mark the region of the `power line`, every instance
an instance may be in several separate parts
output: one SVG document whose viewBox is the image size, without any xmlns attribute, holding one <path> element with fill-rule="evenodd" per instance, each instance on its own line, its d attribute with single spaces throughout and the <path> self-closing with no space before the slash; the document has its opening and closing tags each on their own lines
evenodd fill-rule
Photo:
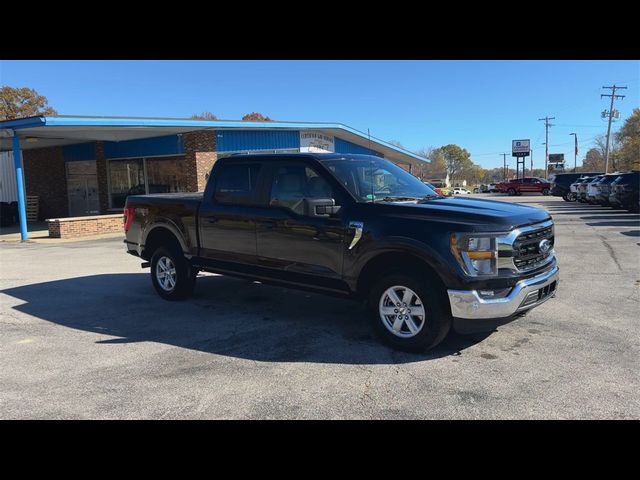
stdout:
<svg viewBox="0 0 640 480">
<path fill-rule="evenodd" d="M 605 153 L 605 173 L 608 173 L 609 152 L 610 138 L 611 127 L 612 121 L 614 114 L 614 110 L 613 108 L 615 99 L 618 98 L 622 99 L 626 97 L 623 95 L 616 95 L 616 89 L 627 89 L 627 87 L 622 87 L 614 85 L 612 86 L 603 86 L 602 89 L 608 89 L 612 90 L 612 94 L 601 94 L 601 98 L 604 97 L 610 97 L 611 99 L 610 108 L 608 114 L 608 123 L 606 142 Z M 607 115 L 606 110 L 603 113 L 603 118 Z"/>
</svg>

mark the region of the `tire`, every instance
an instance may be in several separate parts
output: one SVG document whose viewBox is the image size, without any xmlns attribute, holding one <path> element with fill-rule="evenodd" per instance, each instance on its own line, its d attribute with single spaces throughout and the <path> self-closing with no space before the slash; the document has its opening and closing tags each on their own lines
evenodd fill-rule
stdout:
<svg viewBox="0 0 640 480">
<path fill-rule="evenodd" d="M 548 188 L 546 188 L 542 190 L 542 195 L 547 196 L 549 195 L 550 191 Z"/>
<path fill-rule="evenodd" d="M 507 194 L 511 196 L 515 196 L 517 192 L 516 191 L 515 189 L 511 188 L 510 187 L 507 191 Z"/>
<path fill-rule="evenodd" d="M 411 352 L 422 352 L 438 345 L 445 337 L 451 328 L 452 320 L 449 308 L 445 302 L 446 294 L 437 283 L 429 281 L 425 278 L 403 273 L 389 273 L 375 283 L 370 290 L 368 301 L 370 312 L 370 317 L 374 331 L 385 343 L 396 349 Z M 398 301 L 407 300 L 407 307 L 394 305 L 388 292 L 394 292 Z M 409 321 L 401 319 L 398 323 L 398 317 L 403 315 L 394 315 L 395 309 L 405 314 Z M 383 315 L 383 307 L 392 313 Z M 423 315 L 416 315 L 416 311 L 422 311 Z M 413 305 L 414 313 L 409 313 Z"/>
<path fill-rule="evenodd" d="M 152 283 L 157 293 L 165 300 L 174 301 L 186 299 L 192 294 L 195 286 L 197 271 L 191 267 L 181 251 L 175 248 L 160 247 L 154 253 L 151 259 L 151 277 Z M 164 272 L 168 271 L 173 273 L 169 276 Z"/>
</svg>

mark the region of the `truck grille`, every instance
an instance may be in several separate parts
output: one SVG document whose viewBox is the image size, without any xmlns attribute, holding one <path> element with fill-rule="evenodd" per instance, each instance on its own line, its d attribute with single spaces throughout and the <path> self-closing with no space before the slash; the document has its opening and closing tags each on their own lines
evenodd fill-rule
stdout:
<svg viewBox="0 0 640 480">
<path fill-rule="evenodd" d="M 532 232 L 523 233 L 517 237 L 513 245 L 513 260 L 514 264 L 518 270 L 523 271 L 532 270 L 545 263 L 552 253 L 554 242 L 553 226 L 549 226 Z M 550 242 L 551 248 L 546 252 L 540 251 L 540 244 L 545 239 Z"/>
</svg>

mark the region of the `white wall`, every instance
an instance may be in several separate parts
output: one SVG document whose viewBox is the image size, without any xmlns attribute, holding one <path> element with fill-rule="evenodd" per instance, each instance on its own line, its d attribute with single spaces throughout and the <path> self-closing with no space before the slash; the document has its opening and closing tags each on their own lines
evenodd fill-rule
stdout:
<svg viewBox="0 0 640 480">
<path fill-rule="evenodd" d="M 0 202 L 12 202 L 17 201 L 17 190 L 15 172 L 13 160 L 13 152 L 0 152 Z"/>
</svg>

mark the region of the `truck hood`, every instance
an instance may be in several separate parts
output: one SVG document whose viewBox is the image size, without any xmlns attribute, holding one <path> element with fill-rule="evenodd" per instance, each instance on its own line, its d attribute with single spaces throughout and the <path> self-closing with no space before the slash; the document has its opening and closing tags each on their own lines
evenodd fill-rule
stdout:
<svg viewBox="0 0 640 480">
<path fill-rule="evenodd" d="M 521 204 L 517 204 L 491 200 L 459 197 L 448 197 L 429 200 L 422 203 L 410 202 L 392 202 L 383 204 L 390 209 L 386 213 L 394 215 L 417 217 L 423 220 L 431 220 L 465 225 L 473 231 L 509 230 L 516 227 L 538 223 L 551 219 L 549 213 L 542 209 Z"/>
</svg>

